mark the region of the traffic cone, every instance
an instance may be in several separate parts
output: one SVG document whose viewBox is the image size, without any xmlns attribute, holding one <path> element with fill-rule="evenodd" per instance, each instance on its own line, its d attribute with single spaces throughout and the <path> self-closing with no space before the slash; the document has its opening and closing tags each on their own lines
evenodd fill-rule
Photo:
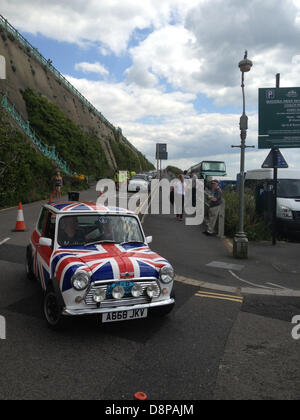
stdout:
<svg viewBox="0 0 300 420">
<path fill-rule="evenodd" d="M 49 203 L 52 203 L 53 202 L 52 195 L 50 195 L 49 198 Z"/>
<path fill-rule="evenodd" d="M 27 231 L 26 226 L 24 221 L 24 217 L 23 210 L 21 202 L 20 201 L 18 208 L 18 212 L 17 217 L 16 226 L 14 230 L 11 231 L 15 232 L 25 232 Z"/>
</svg>

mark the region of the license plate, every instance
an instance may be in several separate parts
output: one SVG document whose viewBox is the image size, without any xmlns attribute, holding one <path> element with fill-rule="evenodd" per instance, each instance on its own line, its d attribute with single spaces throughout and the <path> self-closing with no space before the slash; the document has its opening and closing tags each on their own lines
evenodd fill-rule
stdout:
<svg viewBox="0 0 300 420">
<path fill-rule="evenodd" d="M 146 318 L 148 314 L 148 312 L 147 308 L 142 308 L 144 309 L 134 309 L 126 311 L 119 311 L 106 313 L 102 314 L 102 323 L 109 322 L 119 321 L 123 321 L 137 319 Z"/>
</svg>

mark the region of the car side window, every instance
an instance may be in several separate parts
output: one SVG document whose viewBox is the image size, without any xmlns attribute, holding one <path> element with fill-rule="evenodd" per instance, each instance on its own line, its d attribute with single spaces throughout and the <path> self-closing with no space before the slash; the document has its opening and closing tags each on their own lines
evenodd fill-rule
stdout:
<svg viewBox="0 0 300 420">
<path fill-rule="evenodd" d="M 37 228 L 40 234 L 42 234 L 44 229 L 47 217 L 48 212 L 47 209 L 43 208 L 42 213 L 41 213 Z"/>
<path fill-rule="evenodd" d="M 54 213 L 48 212 L 47 215 L 47 220 L 43 236 L 47 238 L 52 239 L 54 242 L 55 233 L 56 221 L 56 217 Z"/>
</svg>

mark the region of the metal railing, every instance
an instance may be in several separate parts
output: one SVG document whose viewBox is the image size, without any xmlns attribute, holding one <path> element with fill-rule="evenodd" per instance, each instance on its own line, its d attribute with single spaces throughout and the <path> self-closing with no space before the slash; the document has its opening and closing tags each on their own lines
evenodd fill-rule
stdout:
<svg viewBox="0 0 300 420">
<path fill-rule="evenodd" d="M 7 96 L 7 93 L 5 93 L 2 98 L 1 102 L 1 106 L 8 111 L 14 119 L 32 141 L 39 151 L 46 157 L 56 162 L 59 168 L 65 172 L 66 174 L 71 175 L 71 171 L 69 170 L 65 161 L 60 158 L 56 151 L 55 146 L 50 146 L 44 143 L 37 137 L 35 133 L 30 127 L 30 122 L 28 121 L 25 122 L 20 114 L 16 110 L 14 104 L 10 103 Z"/>
<path fill-rule="evenodd" d="M 34 47 L 21 35 L 19 31 L 12 26 L 1 14 L 0 16 L 0 25 L 8 32 L 13 35 L 14 38 L 24 46 L 27 52 L 32 54 L 38 61 L 48 69 L 70 90 L 89 108 L 89 110 L 94 112 L 94 114 L 100 118 L 102 122 L 106 124 L 111 130 L 115 131 L 116 129 L 102 114 L 102 113 L 95 108 L 95 106 L 90 103 L 70 82 L 52 65 L 52 62 L 49 58 L 48 60 Z M 132 148 L 137 152 L 139 151 L 123 136 L 124 141 Z M 119 128 L 116 130 L 120 130 Z"/>
</svg>

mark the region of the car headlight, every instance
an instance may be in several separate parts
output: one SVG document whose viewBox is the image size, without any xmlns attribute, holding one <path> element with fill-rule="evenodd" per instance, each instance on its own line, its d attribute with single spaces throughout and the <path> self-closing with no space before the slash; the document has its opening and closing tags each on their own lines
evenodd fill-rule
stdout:
<svg viewBox="0 0 300 420">
<path fill-rule="evenodd" d="M 166 284 L 171 282 L 172 281 L 173 281 L 175 275 L 173 267 L 171 265 L 167 265 L 163 267 L 162 267 L 160 271 L 160 280 L 164 283 Z"/>
<path fill-rule="evenodd" d="M 112 291 L 112 295 L 114 299 L 122 299 L 124 297 L 125 293 L 125 291 L 123 287 L 121 286 L 115 286 Z"/>
<path fill-rule="evenodd" d="M 100 288 L 96 290 L 93 296 L 93 299 L 95 303 L 100 303 L 104 300 L 106 299 L 106 289 L 104 288 Z"/>
<path fill-rule="evenodd" d="M 90 279 L 89 274 L 83 271 L 79 271 L 72 277 L 71 281 L 73 288 L 79 291 L 85 290 L 88 286 L 90 282 Z"/>
<path fill-rule="evenodd" d="M 131 293 L 133 297 L 139 297 L 143 294 L 143 290 L 142 286 L 136 283 L 136 285 L 135 283 L 131 289 Z"/>
<path fill-rule="evenodd" d="M 156 284 L 152 284 L 147 287 L 146 292 L 149 298 L 154 298 L 158 297 L 160 293 L 160 289 L 158 285 Z"/>
</svg>

